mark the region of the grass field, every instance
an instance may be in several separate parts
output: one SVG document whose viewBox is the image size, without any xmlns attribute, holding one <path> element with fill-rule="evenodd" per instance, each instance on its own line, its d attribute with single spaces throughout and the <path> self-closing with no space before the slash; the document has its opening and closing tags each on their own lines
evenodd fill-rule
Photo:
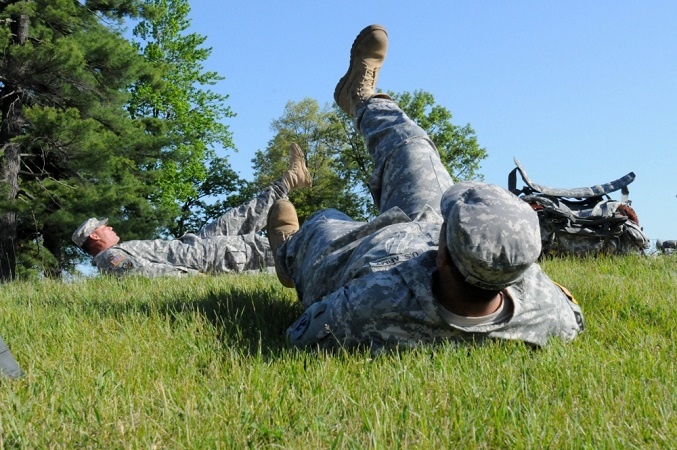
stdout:
<svg viewBox="0 0 677 450">
<path fill-rule="evenodd" d="M 546 349 L 534 350 L 518 343 L 497 342 L 481 347 L 444 345 L 371 357 L 367 352 L 340 351 L 334 354 L 288 350 L 282 334 L 301 312 L 293 291 L 282 288 L 273 276 L 227 276 L 180 279 L 89 279 L 65 284 L 48 281 L 34 283 L 16 282 L 0 286 L 0 332 L 27 375 L 19 380 L 0 379 L 0 448 L 433 448 L 617 448 L 621 449 L 674 448 L 677 438 L 677 343 L 677 257 L 659 256 L 547 261 L 542 264 L 552 278 L 570 288 L 584 309 L 587 330 L 572 343 L 553 342 Z"/>
</svg>

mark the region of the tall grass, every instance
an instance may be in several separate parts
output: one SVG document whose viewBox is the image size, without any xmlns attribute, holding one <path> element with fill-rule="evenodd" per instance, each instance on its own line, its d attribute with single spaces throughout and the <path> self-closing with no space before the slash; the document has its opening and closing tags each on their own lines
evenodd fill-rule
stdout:
<svg viewBox="0 0 677 450">
<path fill-rule="evenodd" d="M 478 348 L 447 344 L 372 357 L 368 352 L 342 351 L 331 353 L 288 350 L 282 334 L 301 312 L 293 291 L 282 288 L 272 275 L 119 280 L 97 278 L 65 284 L 50 281 L 6 284 L 0 287 L 0 331 L 27 375 L 19 380 L 0 379 L 0 448 L 503 448 L 672 448 L 677 440 L 677 398 L 675 330 L 677 326 L 677 257 L 629 257 L 546 261 L 542 265 L 552 278 L 570 288 L 584 309 L 587 330 L 569 345 L 556 341 L 539 351 L 518 343 L 495 342 Z"/>
</svg>

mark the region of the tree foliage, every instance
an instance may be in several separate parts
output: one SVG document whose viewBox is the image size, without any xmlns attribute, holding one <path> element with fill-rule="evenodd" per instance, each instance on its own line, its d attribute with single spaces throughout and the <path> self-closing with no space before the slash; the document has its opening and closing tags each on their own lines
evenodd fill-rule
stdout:
<svg viewBox="0 0 677 450">
<path fill-rule="evenodd" d="M 452 113 L 446 108 L 435 103 L 434 97 L 431 93 L 419 90 L 412 93 L 407 92 L 399 93 L 388 93 L 400 106 L 405 113 L 424 129 L 439 151 L 441 159 L 454 181 L 477 179 L 483 179 L 483 175 L 479 174 L 480 162 L 487 157 L 486 149 L 480 147 L 474 130 L 469 124 L 462 126 L 452 124 Z"/>
<path fill-rule="evenodd" d="M 142 229 L 152 228 L 155 218 L 147 190 L 153 179 L 153 172 L 141 173 L 140 168 L 158 157 L 159 146 L 152 134 L 146 132 L 161 125 L 151 120 L 133 120 L 123 108 L 127 100 L 126 88 L 134 81 L 143 78 L 152 84 L 153 73 L 120 31 L 123 18 L 134 16 L 142 11 L 140 2 L 128 0 L 86 1 L 58 0 L 35 0 L 31 1 L 5 1 L 0 4 L 0 108 L 2 116 L 0 167 L 1 183 L 0 279 L 9 280 L 16 276 L 16 258 L 27 271 L 38 261 L 47 262 L 46 273 L 58 274 L 61 268 L 67 266 L 75 253 L 68 243 L 72 231 L 84 217 L 96 213 L 133 217 L 140 213 L 148 213 Z M 41 257 L 38 252 L 49 252 L 53 258 Z"/>
<path fill-rule="evenodd" d="M 234 148 L 230 131 L 221 120 L 235 116 L 226 104 L 227 96 L 218 94 L 208 88 L 224 78 L 215 73 L 204 69 L 203 63 L 210 55 L 213 49 L 204 47 L 206 37 L 195 33 L 188 33 L 190 7 L 187 0 L 145 0 L 145 5 L 154 13 L 150 18 L 139 22 L 132 32 L 137 40 L 136 45 L 147 61 L 159 68 L 163 83 L 160 89 L 142 80 L 133 86 L 129 109 L 134 118 L 146 117 L 161 120 L 165 125 L 162 131 L 167 144 L 163 147 L 163 158 L 154 166 L 147 168 L 159 170 L 156 182 L 157 189 L 150 199 L 155 206 L 166 212 L 164 223 L 165 235 L 177 237 L 192 229 L 197 229 L 214 213 L 226 205 L 211 205 L 206 201 L 212 196 L 225 194 L 238 188 L 241 181 L 230 167 L 227 158 L 217 156 L 213 146 L 219 146 L 226 150 Z"/>
<path fill-rule="evenodd" d="M 207 219 L 231 206 L 227 194 L 237 190 L 242 182 L 225 159 L 216 155 L 214 147 L 233 148 L 231 133 L 220 121 L 233 115 L 224 102 L 227 98 L 207 88 L 222 79 L 218 74 L 204 70 L 202 63 L 212 51 L 203 47 L 205 37 L 188 32 L 188 0 L 7 0 L 0 2 L 0 109 L 3 115 L 0 136 L 0 280 L 38 272 L 57 277 L 63 269 L 71 267 L 84 256 L 69 242 L 72 231 L 88 216 L 108 217 L 125 239 L 145 238 L 182 234 L 186 230 L 199 228 Z M 125 36 L 123 27 L 128 19 L 135 19 L 134 36 L 139 40 L 133 44 Z M 226 197 L 217 203 L 208 203 L 215 194 Z"/>
<path fill-rule="evenodd" d="M 357 219 L 368 219 L 377 213 L 369 187 L 369 181 L 373 168 L 373 161 L 368 153 L 361 135 L 353 128 L 353 118 L 342 112 L 337 106 L 321 108 L 314 99 L 305 99 L 299 102 L 289 102 L 280 118 L 274 121 L 271 127 L 275 134 L 264 151 L 258 151 L 254 160 L 256 184 L 260 189 L 269 183 L 286 169 L 286 150 L 290 142 L 297 142 L 307 153 L 308 164 L 313 176 L 314 187 L 293 193 L 291 198 L 299 211 L 299 216 L 302 220 L 315 211 L 329 207 L 338 209 Z M 426 131 L 439 150 L 442 161 L 454 180 L 469 179 L 482 179 L 478 172 L 480 161 L 487 156 L 485 149 L 480 147 L 471 125 L 459 126 L 453 124 L 451 111 L 435 103 L 433 95 L 424 91 L 389 93 L 407 115 Z"/>
<path fill-rule="evenodd" d="M 298 190 L 291 193 L 290 198 L 296 206 L 299 217 L 302 221 L 316 210 L 331 207 L 342 210 L 357 217 L 362 215 L 363 203 L 358 193 L 352 191 L 350 181 L 339 174 L 335 167 L 336 148 L 341 147 L 345 136 L 336 117 L 335 111 L 327 107 L 321 108 L 316 100 L 307 98 L 299 102 L 288 102 L 282 116 L 272 122 L 271 128 L 275 134 L 264 151 L 257 151 L 253 160 L 255 180 L 254 184 L 260 191 L 278 178 L 288 169 L 289 163 L 288 149 L 291 143 L 296 142 L 306 153 L 307 164 L 313 180 L 312 188 Z"/>
</svg>

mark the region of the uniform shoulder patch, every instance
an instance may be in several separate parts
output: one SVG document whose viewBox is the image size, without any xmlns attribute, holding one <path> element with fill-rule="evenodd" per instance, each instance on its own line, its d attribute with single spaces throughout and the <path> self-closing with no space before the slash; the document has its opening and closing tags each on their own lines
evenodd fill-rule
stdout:
<svg viewBox="0 0 677 450">
<path fill-rule="evenodd" d="M 121 262 L 125 260 L 125 255 L 119 254 L 111 258 L 109 262 L 113 267 L 117 267 Z"/>
<path fill-rule="evenodd" d="M 134 270 L 135 266 L 134 260 L 131 256 L 123 254 L 119 254 L 109 259 L 108 273 L 118 275 L 116 276 L 121 277 L 130 272 Z"/>
</svg>

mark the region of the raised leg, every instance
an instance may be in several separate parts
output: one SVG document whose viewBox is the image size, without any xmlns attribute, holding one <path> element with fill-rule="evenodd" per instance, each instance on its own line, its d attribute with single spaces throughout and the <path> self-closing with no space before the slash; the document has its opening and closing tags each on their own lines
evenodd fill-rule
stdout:
<svg viewBox="0 0 677 450">
<path fill-rule="evenodd" d="M 393 100 L 379 98 L 372 98 L 356 110 L 356 123 L 364 138 L 369 152 L 375 160 L 374 170 L 370 183 L 374 199 L 381 212 L 397 206 L 413 219 L 426 204 L 439 211 L 440 200 L 445 191 L 453 185 L 453 181 L 440 159 L 437 149 L 426 133 L 407 116 Z"/>
</svg>

